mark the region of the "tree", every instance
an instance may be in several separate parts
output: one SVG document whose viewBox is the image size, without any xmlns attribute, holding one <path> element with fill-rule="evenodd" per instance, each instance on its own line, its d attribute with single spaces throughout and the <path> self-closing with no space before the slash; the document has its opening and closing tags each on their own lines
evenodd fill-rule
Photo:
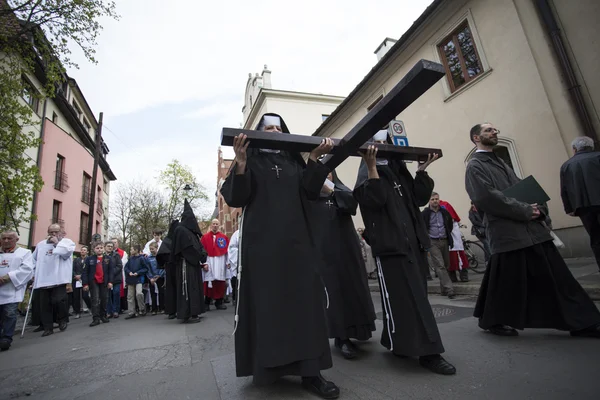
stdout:
<svg viewBox="0 0 600 400">
<path fill-rule="evenodd" d="M 94 50 L 96 39 L 102 28 L 97 19 L 101 17 L 117 18 L 114 1 L 94 0 L 0 0 L 0 223 L 18 230 L 20 224 L 35 218 L 28 208 L 33 192 L 41 190 L 43 183 L 37 166 L 27 154 L 25 150 L 39 147 L 41 143 L 32 128 L 38 124 L 31 105 L 40 104 L 45 97 L 53 97 L 57 88 L 65 78 L 65 67 L 79 67 L 70 59 L 72 43 L 80 48 L 88 61 L 95 63 Z M 39 76 L 43 86 L 39 91 L 30 84 L 28 77 Z"/>
<path fill-rule="evenodd" d="M 166 216 L 168 221 L 179 218 L 183 210 L 184 199 L 188 199 L 193 209 L 198 209 L 201 203 L 208 201 L 205 187 L 198 183 L 188 166 L 183 165 L 175 158 L 164 170 L 159 173 L 158 181 L 166 190 Z M 192 190 L 184 191 L 187 184 Z"/>
</svg>

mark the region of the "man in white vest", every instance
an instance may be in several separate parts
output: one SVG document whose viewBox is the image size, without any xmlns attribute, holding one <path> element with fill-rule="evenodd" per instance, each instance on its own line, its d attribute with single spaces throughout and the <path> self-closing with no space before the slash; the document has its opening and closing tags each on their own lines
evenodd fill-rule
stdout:
<svg viewBox="0 0 600 400">
<path fill-rule="evenodd" d="M 44 332 L 41 336 L 47 336 L 53 334 L 54 310 L 56 310 L 60 331 L 67 330 L 68 308 L 66 285 L 72 281 L 73 260 L 72 256 L 76 246 L 72 240 L 64 237 L 65 233 L 58 224 L 51 224 L 48 229 L 48 237 L 37 244 L 33 256 L 35 267 L 34 290 L 39 290 L 40 315 Z"/>
<path fill-rule="evenodd" d="M 4 351 L 10 348 L 17 320 L 17 308 L 19 303 L 23 301 L 24 296 L 27 284 L 33 273 L 33 264 L 31 251 L 17 246 L 17 242 L 19 237 L 16 232 L 8 230 L 3 232 L 0 236 L 0 240 L 1 244 L 0 249 L 0 351 Z"/>
</svg>

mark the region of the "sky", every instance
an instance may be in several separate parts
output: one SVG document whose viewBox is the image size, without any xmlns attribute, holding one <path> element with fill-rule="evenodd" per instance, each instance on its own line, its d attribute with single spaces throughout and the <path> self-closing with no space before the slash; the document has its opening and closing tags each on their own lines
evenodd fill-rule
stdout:
<svg viewBox="0 0 600 400">
<path fill-rule="evenodd" d="M 115 0 L 120 20 L 102 19 L 103 30 L 97 40 L 95 65 L 88 62 L 74 49 L 74 59 L 80 68 L 67 71 L 76 80 L 95 114 L 104 113 L 103 137 L 110 150 L 107 160 L 117 178 L 110 190 L 135 180 L 153 184 L 158 174 L 171 160 L 176 159 L 190 168 L 211 198 L 204 211 L 212 211 L 216 186 L 217 158 L 221 129 L 225 127 L 240 127 L 245 88 L 249 73 L 260 73 L 266 63 L 272 72 L 272 88 L 344 96 L 350 93 L 377 62 L 374 51 L 386 37 L 397 39 L 408 29 L 432 0 L 375 0 L 371 2 L 327 0 L 298 2 L 258 0 L 254 1 L 233 0 L 220 2 L 189 0 Z M 234 157 L 231 148 L 222 148 L 226 157 Z"/>
</svg>

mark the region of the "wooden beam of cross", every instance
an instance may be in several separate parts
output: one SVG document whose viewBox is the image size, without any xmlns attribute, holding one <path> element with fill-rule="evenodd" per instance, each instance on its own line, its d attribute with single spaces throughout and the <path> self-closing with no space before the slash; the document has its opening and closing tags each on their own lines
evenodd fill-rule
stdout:
<svg viewBox="0 0 600 400">
<path fill-rule="evenodd" d="M 334 139 L 335 146 L 331 153 L 324 158 L 323 162 L 332 170 L 341 164 L 347 157 L 359 155 L 359 151 L 366 149 L 368 140 L 383 127 L 409 106 L 445 75 L 444 68 L 441 64 L 421 59 L 376 106 L 368 112 L 366 116 L 341 139 Z M 287 134 L 283 135 L 279 133 L 223 128 L 221 139 L 221 144 L 225 146 L 232 146 L 234 137 L 242 133 L 248 135 L 249 147 L 282 150 L 294 152 L 310 152 L 321 143 L 322 137 Z M 378 144 L 378 156 L 398 158 L 405 160 L 423 161 L 427 159 L 428 154 L 437 154 L 441 157 L 443 152 L 439 149 L 408 147 Z"/>
</svg>

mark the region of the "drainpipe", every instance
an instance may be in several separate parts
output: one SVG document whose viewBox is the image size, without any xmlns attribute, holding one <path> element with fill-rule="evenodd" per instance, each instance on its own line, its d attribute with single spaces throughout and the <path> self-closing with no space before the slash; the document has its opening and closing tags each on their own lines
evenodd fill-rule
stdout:
<svg viewBox="0 0 600 400">
<path fill-rule="evenodd" d="M 48 98 L 44 98 L 43 112 L 41 120 L 40 136 L 41 142 L 38 148 L 37 157 L 37 162 L 38 170 L 41 171 L 41 163 L 43 152 L 44 139 L 45 129 L 45 125 L 47 106 Z M 31 218 L 30 225 L 28 241 L 28 248 L 32 248 L 34 244 L 32 244 L 34 232 L 36 225 L 36 221 Z M 34 191 L 33 195 L 32 208 L 32 214 L 36 212 L 37 207 L 38 193 Z"/>
<path fill-rule="evenodd" d="M 573 68 L 565 47 L 557 21 L 547 0 L 536 0 L 535 4 L 544 23 L 553 45 L 556 56 L 560 64 L 562 72 L 566 80 L 567 87 L 571 96 L 571 101 L 577 112 L 577 115 L 584 133 L 586 136 L 590 137 L 598 144 L 599 140 L 588 111 L 581 91 L 581 87 L 578 82 Z"/>
</svg>

